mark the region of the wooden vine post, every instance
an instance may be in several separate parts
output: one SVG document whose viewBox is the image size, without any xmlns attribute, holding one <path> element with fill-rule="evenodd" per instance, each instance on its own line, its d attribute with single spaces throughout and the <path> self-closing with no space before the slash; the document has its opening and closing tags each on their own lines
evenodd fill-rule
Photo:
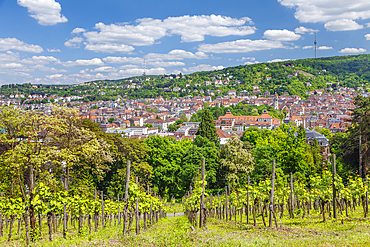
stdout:
<svg viewBox="0 0 370 247">
<path fill-rule="evenodd" d="M 250 200 L 249 196 L 249 192 L 250 180 L 250 176 L 248 176 L 248 182 L 247 197 L 247 205 L 246 210 L 247 220 L 247 224 L 249 224 L 249 198 Z"/>
<path fill-rule="evenodd" d="M 365 176 L 366 185 L 366 189 L 365 200 L 366 198 L 365 207 L 365 219 L 368 213 L 368 209 L 369 203 L 368 199 L 369 183 L 368 178 L 369 177 Z"/>
<path fill-rule="evenodd" d="M 227 186 L 225 186 L 225 209 L 224 209 L 225 211 L 226 221 L 228 221 L 228 200 L 227 195 L 228 193 Z"/>
<path fill-rule="evenodd" d="M 123 215 L 124 219 L 123 234 L 125 237 L 127 234 L 127 229 L 128 211 L 129 187 L 130 169 L 130 160 L 127 161 L 126 178 L 125 194 L 124 201 L 124 206 Z"/>
<path fill-rule="evenodd" d="M 205 182 L 205 159 L 206 158 L 202 157 L 202 166 L 201 170 L 202 188 L 202 192 L 200 200 L 200 217 L 199 228 L 201 228 L 205 227 L 204 222 L 205 224 L 205 209 L 204 200 Z"/>
<path fill-rule="evenodd" d="M 270 200 L 269 211 L 270 209 L 269 218 L 269 227 L 272 227 L 272 217 L 274 217 L 274 221 L 275 221 L 276 228 L 278 227 L 277 225 L 277 221 L 276 216 L 274 210 L 274 193 L 275 175 L 275 164 L 276 162 L 274 158 L 272 165 L 272 171 L 271 186 L 272 186 L 270 194 Z"/>
<path fill-rule="evenodd" d="M 95 232 L 96 232 L 98 228 L 98 211 L 96 211 L 94 212 L 94 216 Z M 97 199 L 97 191 L 95 188 L 94 193 L 94 201 L 98 200 Z M 97 210 L 96 207 L 95 210 Z"/>
<path fill-rule="evenodd" d="M 120 207 L 118 207 L 117 217 L 118 219 L 118 226 L 120 223 Z M 120 201 L 119 193 L 118 194 L 118 199 L 117 197 L 118 206 Z"/>
<path fill-rule="evenodd" d="M 139 206 L 138 208 L 139 203 L 139 199 L 137 197 L 136 200 L 135 215 L 136 231 L 137 236 L 140 232 L 139 217 Z M 136 177 L 135 182 L 136 180 L 136 185 L 139 186 L 138 183 L 138 177 Z"/>
<path fill-rule="evenodd" d="M 333 159 L 332 170 L 332 187 L 333 197 L 332 201 L 333 207 L 333 216 L 336 220 L 337 218 L 336 201 L 336 190 L 335 186 L 336 172 L 336 157 L 334 153 L 332 159 Z"/>
<path fill-rule="evenodd" d="M 104 200 L 103 191 L 101 191 L 101 205 L 102 217 L 101 222 L 102 220 L 102 227 L 105 228 L 104 219 Z"/>
<path fill-rule="evenodd" d="M 66 207 L 66 204 L 64 204 L 63 213 L 63 238 L 67 239 L 66 238 L 67 230 L 68 218 L 67 220 L 68 215 Z M 69 171 L 67 165 L 66 167 L 66 174 L 64 180 L 65 186 L 65 190 L 67 193 L 68 189 L 68 181 Z"/>
<path fill-rule="evenodd" d="M 362 170 L 363 172 L 362 163 L 362 137 L 360 133 L 359 140 L 359 175 L 362 179 Z"/>
<path fill-rule="evenodd" d="M 3 237 L 3 211 L 1 208 L 0 213 L 0 237 Z M 1 197 L 3 196 L 2 191 L 0 194 L 0 198 Z"/>
<path fill-rule="evenodd" d="M 291 191 L 290 198 L 290 207 L 291 217 L 294 218 L 294 195 L 293 180 L 293 175 L 294 174 L 290 173 L 290 181 L 291 185 L 290 187 Z"/>
</svg>

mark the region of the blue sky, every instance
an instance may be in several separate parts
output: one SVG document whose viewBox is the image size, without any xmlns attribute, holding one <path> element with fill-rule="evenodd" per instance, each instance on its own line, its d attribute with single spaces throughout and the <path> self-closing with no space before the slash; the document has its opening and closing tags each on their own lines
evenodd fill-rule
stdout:
<svg viewBox="0 0 370 247">
<path fill-rule="evenodd" d="M 0 0 L 0 51 L 0 84 L 20 83 L 47 84 L 71 84 L 100 79 L 118 79 L 142 74 L 144 58 L 147 74 L 191 73 L 196 71 L 220 69 L 225 67 L 289 59 L 309 58 L 314 56 L 313 43 L 315 30 L 317 34 L 318 48 L 317 55 L 321 57 L 367 53 L 370 49 L 370 0 L 276 0 L 182 1 L 174 0 L 168 1 L 138 0 L 134 1 L 110 0 L 69 1 L 65 0 Z"/>
</svg>

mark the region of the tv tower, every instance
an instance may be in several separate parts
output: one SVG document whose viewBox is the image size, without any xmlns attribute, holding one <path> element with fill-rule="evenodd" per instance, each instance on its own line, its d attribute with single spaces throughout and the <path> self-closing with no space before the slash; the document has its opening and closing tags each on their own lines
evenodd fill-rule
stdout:
<svg viewBox="0 0 370 247">
<path fill-rule="evenodd" d="M 315 47 L 315 60 L 317 57 L 317 48 L 316 50 L 317 46 L 316 35 L 316 30 L 315 33 L 315 39 L 314 43 Z"/>
<path fill-rule="evenodd" d="M 143 76 L 146 76 L 146 71 L 145 58 L 144 59 L 143 67 L 144 69 Z"/>
</svg>

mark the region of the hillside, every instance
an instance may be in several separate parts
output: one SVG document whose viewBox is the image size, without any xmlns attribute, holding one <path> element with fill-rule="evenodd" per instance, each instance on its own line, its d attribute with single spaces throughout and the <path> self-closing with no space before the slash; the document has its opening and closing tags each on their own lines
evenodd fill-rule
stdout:
<svg viewBox="0 0 370 247">
<path fill-rule="evenodd" d="M 119 95 L 131 98 L 166 97 L 176 97 L 204 95 L 218 96 L 227 94 L 229 90 L 236 90 L 236 94 L 271 94 L 276 93 L 280 95 L 287 94 L 306 97 L 306 92 L 318 89 L 322 89 L 339 86 L 355 88 L 360 87 L 370 87 L 370 55 L 363 55 L 330 57 L 314 59 L 303 59 L 272 63 L 264 63 L 231 67 L 216 71 L 206 71 L 185 75 L 162 75 L 140 76 L 116 80 L 102 80 L 73 85 L 32 85 L 28 84 L 16 85 L 3 85 L 0 90 L 0 95 L 6 98 L 13 94 L 24 94 L 18 98 L 26 98 L 30 94 L 64 96 L 85 96 L 84 101 L 107 100 L 113 100 Z"/>
</svg>

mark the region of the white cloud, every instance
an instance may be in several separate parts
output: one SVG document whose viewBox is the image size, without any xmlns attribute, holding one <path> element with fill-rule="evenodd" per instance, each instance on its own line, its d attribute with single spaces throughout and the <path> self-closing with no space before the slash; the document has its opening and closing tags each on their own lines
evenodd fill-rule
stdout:
<svg viewBox="0 0 370 247">
<path fill-rule="evenodd" d="M 143 46 L 155 44 L 162 37 L 174 35 L 180 35 L 183 42 L 203 41 L 206 35 L 221 37 L 232 35 L 237 35 L 242 36 L 251 34 L 255 32 L 256 28 L 248 25 L 253 25 L 250 18 L 244 17 L 239 19 L 218 15 L 210 15 L 190 16 L 186 15 L 177 17 L 169 17 L 163 20 L 148 18 L 140 19 L 136 20 L 136 25 L 126 24 L 120 25 L 99 23 L 95 24 L 95 28 L 99 31 L 88 31 L 83 34 L 86 38 L 89 45 L 110 44 L 118 45 L 120 44 L 136 46 Z"/>
<path fill-rule="evenodd" d="M 32 56 L 32 58 L 28 58 L 21 60 L 22 63 L 35 65 L 36 64 L 49 64 L 51 62 L 57 62 L 58 60 L 58 59 L 52 56 Z"/>
<path fill-rule="evenodd" d="M 83 38 L 79 37 L 75 37 L 65 42 L 64 45 L 70 48 L 79 48 L 80 46 L 80 44 L 83 40 Z"/>
<path fill-rule="evenodd" d="M 168 62 L 162 61 L 151 61 L 147 63 L 154 66 L 165 67 L 180 66 L 184 66 L 185 64 L 185 63 L 177 61 L 172 61 Z"/>
<path fill-rule="evenodd" d="M 52 56 L 43 56 L 21 57 L 18 53 L 14 53 L 10 51 L 5 52 L 7 53 L 0 53 L 0 73 L 4 74 L 8 74 L 15 78 L 18 76 L 22 76 L 31 77 L 31 75 L 23 72 L 33 72 L 37 70 L 45 72 L 63 73 L 68 71 L 64 69 L 57 69 L 50 66 L 44 66 L 51 63 L 55 63 L 60 64 L 60 60 Z"/>
<path fill-rule="evenodd" d="M 165 60 L 172 60 L 195 59 L 205 59 L 209 56 L 203 52 L 198 52 L 194 53 L 183 50 L 175 49 L 177 50 L 173 50 L 166 54 L 152 53 L 145 55 L 145 57 L 117 57 L 109 56 L 102 59 L 104 62 L 112 64 L 123 64 L 127 63 L 138 64 L 143 64 L 145 59 L 146 64 L 160 67 L 179 66 L 184 66 L 185 64 L 181 62 L 171 61 L 166 63 Z"/>
<path fill-rule="evenodd" d="M 354 20 L 359 19 L 366 19 L 370 18 L 370 1 L 366 0 L 347 0 L 343 1 L 333 0 L 277 0 L 282 5 L 296 10 L 295 14 L 295 18 L 304 23 L 309 23 L 326 22 L 335 20 L 346 19 L 350 19 Z"/>
<path fill-rule="evenodd" d="M 340 49 L 339 53 L 348 54 L 353 54 L 362 53 L 366 52 L 366 49 L 362 48 L 345 48 L 341 50 Z"/>
<path fill-rule="evenodd" d="M 47 49 L 48 52 L 60 52 L 60 50 L 58 49 Z"/>
<path fill-rule="evenodd" d="M 137 67 L 135 68 L 131 68 L 123 69 L 115 73 L 110 74 L 111 78 L 112 76 L 121 77 L 125 77 L 138 75 L 142 75 L 143 71 L 143 69 Z M 166 74 L 166 70 L 164 68 L 158 67 L 159 68 L 154 68 L 146 69 L 146 74 L 151 75 L 161 75 Z"/>
<path fill-rule="evenodd" d="M 203 41 L 205 35 L 221 37 L 232 35 L 236 35 L 241 36 L 253 34 L 257 28 L 249 26 L 245 26 L 246 23 L 253 24 L 250 18 L 246 17 L 239 19 L 217 15 L 212 15 L 208 16 L 204 15 L 198 16 L 187 16 L 173 17 L 169 17 L 163 21 L 163 26 L 166 27 L 170 34 L 176 34 L 180 35 L 183 42 Z"/>
<path fill-rule="evenodd" d="M 356 30 L 364 28 L 363 25 L 360 25 L 356 22 L 350 19 L 343 19 L 339 20 L 332 21 L 325 23 L 324 27 L 328 30 L 331 31 L 347 31 Z"/>
<path fill-rule="evenodd" d="M 87 39 L 90 44 L 108 44 L 112 43 L 117 44 L 126 44 L 138 46 L 149 45 L 154 44 L 155 40 L 165 36 L 166 34 L 166 29 L 160 26 L 161 20 L 151 20 L 150 24 L 146 21 L 141 21 L 138 26 L 128 25 L 122 25 L 124 26 L 114 24 L 106 25 L 103 23 L 97 23 L 94 28 L 100 31 L 92 31 L 84 33 L 84 35 Z"/>
<path fill-rule="evenodd" d="M 31 66 L 32 69 L 36 69 L 41 71 L 45 71 L 57 73 L 63 73 L 68 72 L 67 70 L 63 69 L 58 69 L 51 67 L 46 66 L 41 64 L 39 64 Z"/>
<path fill-rule="evenodd" d="M 302 49 L 311 49 L 315 47 L 313 46 L 306 46 L 302 47 Z"/>
<path fill-rule="evenodd" d="M 146 59 L 161 60 L 174 60 L 193 59 L 207 59 L 208 57 L 208 55 L 203 52 L 198 52 L 194 53 L 183 50 L 177 49 L 175 49 L 166 54 L 150 53 L 145 56 Z"/>
<path fill-rule="evenodd" d="M 328 50 L 333 49 L 333 47 L 327 46 L 321 46 L 316 49 L 321 50 Z"/>
<path fill-rule="evenodd" d="M 276 59 L 270 60 L 266 63 L 271 63 L 280 62 L 287 61 L 296 60 L 294 59 L 278 59 L 280 58 Z"/>
<path fill-rule="evenodd" d="M 94 58 L 90 60 L 86 60 L 80 59 L 75 61 L 59 62 L 58 63 L 66 67 L 70 67 L 87 66 L 103 66 L 104 64 L 104 62 L 99 58 Z"/>
<path fill-rule="evenodd" d="M 253 57 L 242 57 L 241 59 L 237 59 L 237 61 L 246 61 L 247 60 L 254 61 L 257 59 Z"/>
<path fill-rule="evenodd" d="M 0 68 L 12 69 L 17 68 L 22 68 L 23 66 L 22 64 L 18 63 L 2 63 L 1 65 L 0 63 Z"/>
<path fill-rule="evenodd" d="M 271 40 L 286 41 L 293 41 L 297 40 L 302 37 L 301 36 L 291 31 L 285 29 L 283 30 L 266 30 L 263 37 Z"/>
<path fill-rule="evenodd" d="M 76 78 L 79 78 L 83 80 L 88 80 L 103 79 L 105 76 L 103 74 L 99 73 L 95 74 L 90 74 L 86 72 L 89 70 L 85 69 L 87 70 L 82 70 L 78 73 L 69 75 L 68 77 L 70 78 L 74 78 L 75 80 L 79 80 Z"/>
<path fill-rule="evenodd" d="M 221 65 L 217 66 L 208 65 L 204 64 L 200 64 L 200 65 L 192 67 L 187 68 L 183 68 L 183 71 L 189 73 L 200 71 L 207 71 L 220 70 L 225 68 L 225 67 Z"/>
<path fill-rule="evenodd" d="M 27 8 L 29 13 L 30 13 L 30 16 L 36 19 L 40 25 L 54 25 L 58 23 L 63 23 L 68 21 L 68 20 L 65 16 L 61 15 L 61 5 L 53 0 L 17 0 L 18 5 L 22 6 Z"/>
<path fill-rule="evenodd" d="M 66 76 L 62 74 L 55 74 L 51 75 L 47 75 L 46 78 L 51 79 L 55 79 L 66 78 Z"/>
<path fill-rule="evenodd" d="M 138 64 L 143 63 L 144 59 L 139 57 L 115 57 L 109 56 L 102 59 L 102 60 L 107 63 L 119 64 L 128 63 L 134 63 Z"/>
<path fill-rule="evenodd" d="M 5 74 L 9 74 L 13 76 L 19 76 L 31 78 L 33 77 L 28 73 L 16 71 L 0 71 L 0 73 Z"/>
<path fill-rule="evenodd" d="M 19 60 L 19 56 L 20 57 L 18 53 L 10 52 L 12 51 L 8 51 L 5 53 L 0 53 L 0 62 L 4 63 L 9 62 L 11 62 Z"/>
<path fill-rule="evenodd" d="M 70 33 L 75 34 L 86 32 L 87 31 L 83 28 L 76 28 Z"/>
<path fill-rule="evenodd" d="M 114 53 L 125 53 L 133 51 L 135 49 L 134 47 L 123 44 L 88 44 L 85 46 L 85 50 L 90 50 L 95 52 Z"/>
<path fill-rule="evenodd" d="M 105 67 L 100 67 L 90 71 L 95 72 L 99 72 L 104 73 L 109 72 L 113 72 L 117 71 L 117 69 L 113 67 L 109 66 L 103 66 Z"/>
<path fill-rule="evenodd" d="M 243 64 L 245 65 L 249 65 L 261 63 L 258 61 L 248 61 Z"/>
<path fill-rule="evenodd" d="M 293 31 L 296 33 L 300 34 L 304 34 L 308 32 L 311 34 L 312 34 L 317 31 L 317 30 L 309 28 L 308 28 L 301 26 L 297 28 Z"/>
<path fill-rule="evenodd" d="M 266 50 L 280 48 L 286 48 L 284 49 L 290 48 L 285 46 L 279 41 L 265 40 L 252 40 L 246 39 L 244 40 L 238 40 L 229 42 L 225 42 L 214 44 L 201 44 L 199 47 L 199 51 L 209 53 L 244 53 L 254 51 Z"/>
<path fill-rule="evenodd" d="M 27 44 L 15 38 L 0 38 L 0 51 L 15 50 L 24 51 L 22 52 L 38 53 L 43 52 L 43 48 L 40 46 L 39 45 Z"/>
<path fill-rule="evenodd" d="M 316 50 L 329 50 L 334 48 L 330 46 L 321 46 L 316 48 L 318 49 Z M 306 46 L 302 47 L 302 49 L 312 49 L 315 47 L 313 46 Z"/>
<path fill-rule="evenodd" d="M 365 34 L 367 35 L 363 35 L 365 36 L 366 40 L 370 40 L 370 34 Z"/>
<path fill-rule="evenodd" d="M 137 65 L 129 64 L 125 65 L 123 65 L 119 67 L 119 68 L 123 70 L 128 69 L 139 68 Z"/>
<path fill-rule="evenodd" d="M 253 57 L 242 57 L 241 59 L 237 59 L 237 61 L 245 61 L 248 60 L 253 61 L 257 60 Z M 248 63 L 250 62 L 247 62 L 244 64 Z"/>
</svg>

